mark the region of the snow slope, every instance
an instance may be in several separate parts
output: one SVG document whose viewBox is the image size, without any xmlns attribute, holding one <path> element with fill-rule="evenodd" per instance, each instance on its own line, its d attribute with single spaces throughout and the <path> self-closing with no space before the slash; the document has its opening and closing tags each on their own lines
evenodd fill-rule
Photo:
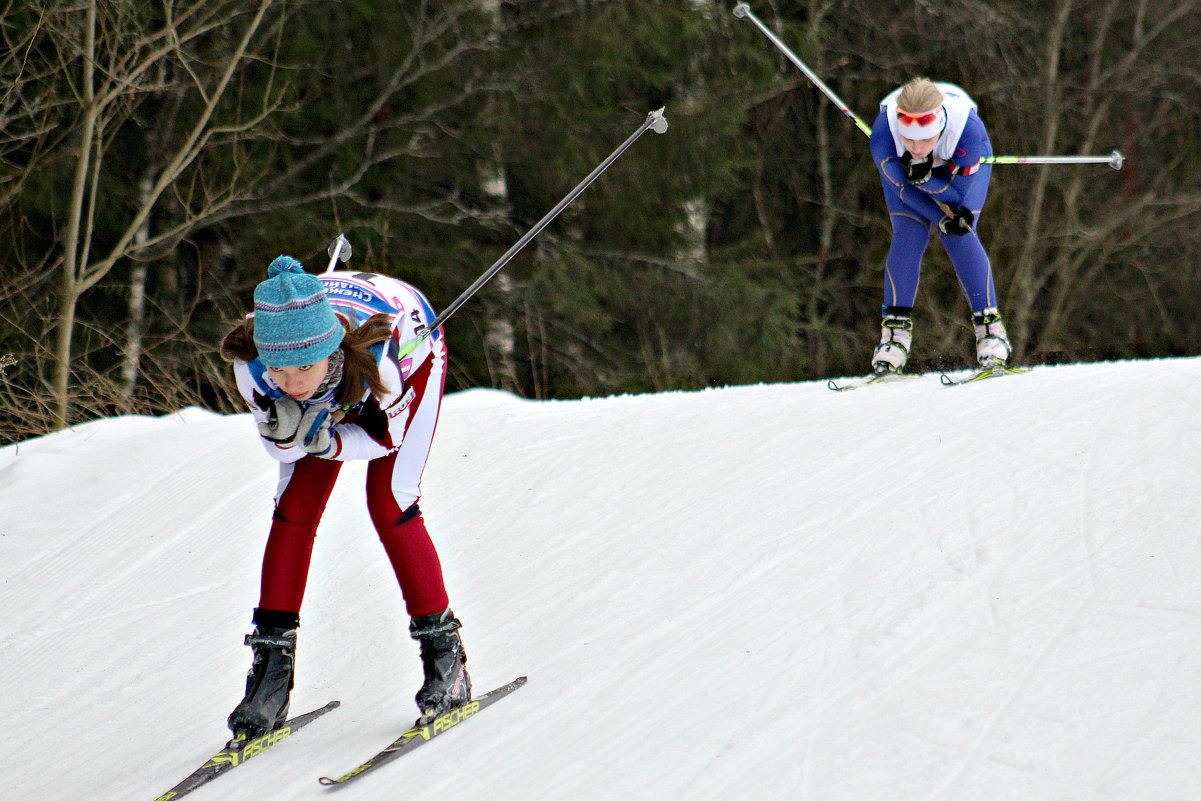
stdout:
<svg viewBox="0 0 1201 801">
<path fill-rule="evenodd" d="M 344 705 L 277 749 L 194 793 L 193 799 L 429 798 L 499 801 L 621 799 L 888 801 L 1136 799 L 1146 801 L 1201 798 L 1201 424 L 1201 358 L 1035 368 L 1030 374 L 948 389 L 932 376 L 842 394 L 811 383 L 535 403 L 483 389 L 448 396 L 424 485 L 423 508 L 442 557 L 479 692 L 526 673 L 530 684 L 464 727 L 343 790 L 321 788 L 317 776 L 340 774 L 387 742 L 412 721 L 420 668 L 397 589 L 363 507 L 361 465 L 348 465 L 321 526 L 302 622 L 294 712 L 339 699 Z M 256 595 L 276 469 L 258 447 L 249 418 L 188 409 L 163 418 L 112 418 L 0 449 L 0 794 L 6 799 L 154 799 L 221 747 L 225 716 L 240 697 L 250 653 L 241 643 Z"/>
</svg>

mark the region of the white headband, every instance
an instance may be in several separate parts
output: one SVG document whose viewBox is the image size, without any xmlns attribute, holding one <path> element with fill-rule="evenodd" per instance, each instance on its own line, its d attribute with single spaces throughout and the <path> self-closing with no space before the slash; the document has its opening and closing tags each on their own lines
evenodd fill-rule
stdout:
<svg viewBox="0 0 1201 801">
<path fill-rule="evenodd" d="M 913 140 L 923 140 L 937 137 L 942 131 L 946 123 L 946 115 L 945 108 L 940 106 L 935 112 L 924 112 L 928 113 L 936 113 L 936 118 L 927 125 L 920 125 L 915 122 L 906 125 L 898 115 L 898 129 L 901 136 Z M 910 115 L 919 117 L 925 115 L 923 114 Z M 898 114 L 902 113 L 898 108 Z"/>
</svg>

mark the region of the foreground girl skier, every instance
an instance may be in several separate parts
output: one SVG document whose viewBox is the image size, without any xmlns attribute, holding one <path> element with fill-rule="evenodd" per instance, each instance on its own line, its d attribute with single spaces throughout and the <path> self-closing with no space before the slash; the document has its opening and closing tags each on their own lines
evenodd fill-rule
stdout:
<svg viewBox="0 0 1201 801">
<path fill-rule="evenodd" d="M 450 608 L 440 562 L 418 506 L 421 476 L 428 457 L 443 392 L 447 353 L 441 329 L 418 335 L 435 316 L 429 302 L 414 287 L 391 277 L 357 272 L 330 272 L 316 277 L 290 256 L 280 256 L 269 266 L 268 278 L 254 289 L 254 312 L 226 335 L 220 352 L 233 366 L 238 388 L 250 409 L 265 450 L 281 464 L 274 511 L 264 555 L 259 603 L 253 614 L 254 632 L 245 638 L 254 655 L 244 697 L 227 720 L 235 738 L 252 738 L 277 729 L 286 720 L 294 675 L 297 628 L 317 527 L 344 461 L 367 460 L 366 491 L 368 512 L 396 574 L 411 622 L 410 635 L 419 642 L 425 680 L 415 699 L 423 716 L 429 719 L 471 699 L 471 688 L 457 620 Z M 402 355 L 399 344 L 417 341 L 416 349 Z"/>
</svg>

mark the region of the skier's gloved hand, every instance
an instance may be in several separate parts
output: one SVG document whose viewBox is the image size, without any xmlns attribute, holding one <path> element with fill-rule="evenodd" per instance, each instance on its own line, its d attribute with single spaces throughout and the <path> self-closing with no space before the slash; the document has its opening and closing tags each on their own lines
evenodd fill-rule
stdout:
<svg viewBox="0 0 1201 801">
<path fill-rule="evenodd" d="M 945 216 L 938 223 L 939 229 L 945 234 L 959 236 L 971 233 L 973 229 L 974 215 L 970 210 L 962 206 L 949 206 Z"/>
<path fill-rule="evenodd" d="M 324 456 L 332 450 L 335 443 L 331 429 L 333 419 L 329 407 L 323 404 L 311 406 L 305 410 L 299 424 L 296 437 L 296 444 L 300 445 L 306 452 L 318 456 Z"/>
<path fill-rule="evenodd" d="M 267 421 L 258 423 L 258 431 L 263 438 L 283 447 L 292 445 L 301 421 L 302 411 L 300 404 L 289 396 L 282 396 L 273 401 Z"/>
<path fill-rule="evenodd" d="M 929 180 L 933 166 L 933 157 L 929 154 L 920 159 L 915 159 L 907 149 L 901 157 L 901 164 L 905 179 L 910 183 L 916 186 L 920 186 Z"/>
</svg>

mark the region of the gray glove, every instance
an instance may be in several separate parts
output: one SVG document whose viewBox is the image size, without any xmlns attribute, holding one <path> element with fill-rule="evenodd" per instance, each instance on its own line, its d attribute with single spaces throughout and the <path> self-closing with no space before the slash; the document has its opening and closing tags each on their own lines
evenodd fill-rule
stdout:
<svg viewBox="0 0 1201 801">
<path fill-rule="evenodd" d="M 331 450 L 334 443 L 331 431 L 331 426 L 334 422 L 328 406 L 322 404 L 313 406 L 305 409 L 300 421 L 297 431 L 295 444 L 300 446 L 308 453 L 319 456 L 324 455 Z"/>
<path fill-rule="evenodd" d="M 284 447 L 292 445 L 302 418 L 302 410 L 300 404 L 289 396 L 283 396 L 274 400 L 269 412 L 269 417 L 267 421 L 258 423 L 258 429 L 261 437 Z"/>
</svg>

